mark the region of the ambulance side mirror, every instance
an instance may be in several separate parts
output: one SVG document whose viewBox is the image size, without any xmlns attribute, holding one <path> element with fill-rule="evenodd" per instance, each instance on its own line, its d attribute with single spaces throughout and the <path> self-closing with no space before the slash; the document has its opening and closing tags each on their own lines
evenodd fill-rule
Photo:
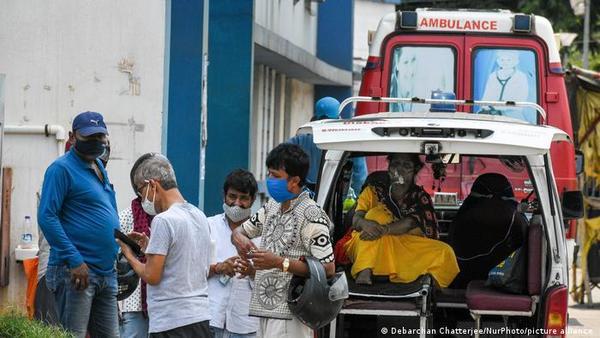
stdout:
<svg viewBox="0 0 600 338">
<path fill-rule="evenodd" d="M 576 149 L 575 154 L 576 174 L 579 175 L 583 173 L 584 169 L 584 156 L 582 151 Z"/>
<path fill-rule="evenodd" d="M 583 198 L 581 191 L 564 191 L 562 199 L 562 211 L 564 220 L 578 219 L 582 218 L 584 213 L 583 206 L 584 205 Z"/>
</svg>

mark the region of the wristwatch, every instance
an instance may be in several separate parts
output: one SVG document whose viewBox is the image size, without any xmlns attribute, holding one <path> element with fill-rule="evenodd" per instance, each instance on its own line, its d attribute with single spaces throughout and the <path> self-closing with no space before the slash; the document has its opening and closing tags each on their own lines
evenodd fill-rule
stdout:
<svg viewBox="0 0 600 338">
<path fill-rule="evenodd" d="M 283 262 L 282 263 L 282 270 L 283 272 L 287 272 L 289 268 L 290 262 L 288 258 L 284 258 Z"/>
</svg>

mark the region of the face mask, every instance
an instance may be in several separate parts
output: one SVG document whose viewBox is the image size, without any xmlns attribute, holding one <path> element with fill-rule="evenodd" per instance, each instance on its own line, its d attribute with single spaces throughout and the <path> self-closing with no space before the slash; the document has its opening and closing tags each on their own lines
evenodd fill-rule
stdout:
<svg viewBox="0 0 600 338">
<path fill-rule="evenodd" d="M 106 143 L 96 140 L 90 140 L 86 141 L 76 140 L 75 146 L 74 146 L 77 151 L 81 154 L 90 157 L 97 158 L 101 156 L 105 153 L 106 149 Z"/>
<path fill-rule="evenodd" d="M 249 218 L 251 215 L 251 208 L 243 208 L 239 206 L 235 205 L 234 206 L 230 206 L 224 203 L 223 204 L 223 209 L 225 213 L 225 214 L 232 222 L 236 223 Z"/>
<path fill-rule="evenodd" d="M 404 176 L 397 170 L 393 169 L 392 168 L 389 172 L 390 179 L 392 184 L 398 184 L 403 185 L 405 182 Z"/>
<path fill-rule="evenodd" d="M 99 160 L 103 163 L 105 168 L 107 167 L 107 164 L 109 160 L 110 154 L 110 147 L 106 147 L 106 148 L 103 154 L 98 157 Z"/>
<path fill-rule="evenodd" d="M 287 179 L 267 178 L 267 189 L 270 195 L 276 202 L 281 203 L 293 199 L 299 195 L 292 193 L 287 190 Z"/>
<path fill-rule="evenodd" d="M 148 200 L 148 194 L 151 186 L 148 183 L 148 188 L 146 192 L 146 196 L 145 196 L 143 201 L 142 201 L 141 205 L 144 211 L 149 215 L 153 216 L 157 214 L 154 204 L 155 199 L 156 195 L 156 190 L 154 190 L 153 198 L 152 202 Z"/>
</svg>

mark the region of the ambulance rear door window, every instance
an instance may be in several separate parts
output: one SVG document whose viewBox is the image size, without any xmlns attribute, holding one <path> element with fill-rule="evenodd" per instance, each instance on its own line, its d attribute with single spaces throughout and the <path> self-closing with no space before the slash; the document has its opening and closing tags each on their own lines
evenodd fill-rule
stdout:
<svg viewBox="0 0 600 338">
<path fill-rule="evenodd" d="M 410 98 L 414 97 L 425 98 L 430 98 L 433 91 L 456 92 L 456 60 L 455 51 L 453 47 L 423 46 L 400 46 L 393 49 L 392 66 L 390 74 L 389 97 L 396 97 Z M 430 108 L 426 105 L 406 104 L 390 104 L 389 108 L 391 112 L 403 112 L 426 111 Z"/>
<path fill-rule="evenodd" d="M 473 54 L 473 99 L 478 100 L 527 102 L 538 103 L 538 76 L 536 55 L 533 50 L 523 49 L 493 48 L 478 48 Z M 477 106 L 473 108 L 473 113 L 509 116 L 534 124 L 538 122 L 535 108 L 523 108 L 499 106 Z"/>
</svg>

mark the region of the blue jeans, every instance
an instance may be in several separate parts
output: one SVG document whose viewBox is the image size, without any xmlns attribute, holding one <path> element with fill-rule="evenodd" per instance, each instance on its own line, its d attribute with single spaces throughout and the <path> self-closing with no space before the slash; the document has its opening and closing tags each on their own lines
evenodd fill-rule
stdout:
<svg viewBox="0 0 600 338">
<path fill-rule="evenodd" d="M 143 315 L 143 312 L 122 312 L 122 318 L 120 324 L 120 332 L 121 338 L 147 338 L 149 325 L 148 318 Z"/>
<path fill-rule="evenodd" d="M 46 283 L 49 290 L 54 293 L 58 315 L 62 327 L 71 332 L 76 338 L 85 338 L 87 331 L 93 337 L 119 338 L 118 313 L 116 296 L 118 291 L 116 272 L 109 276 L 101 276 L 89 271 L 89 286 L 84 290 L 76 290 L 70 279 L 70 272 L 66 266 L 48 266 L 46 277 Z"/>
<path fill-rule="evenodd" d="M 230 332 L 225 329 L 218 328 L 211 326 L 210 325 L 210 330 L 213 338 L 252 338 L 256 337 L 256 333 L 243 334 L 239 334 Z"/>
</svg>

